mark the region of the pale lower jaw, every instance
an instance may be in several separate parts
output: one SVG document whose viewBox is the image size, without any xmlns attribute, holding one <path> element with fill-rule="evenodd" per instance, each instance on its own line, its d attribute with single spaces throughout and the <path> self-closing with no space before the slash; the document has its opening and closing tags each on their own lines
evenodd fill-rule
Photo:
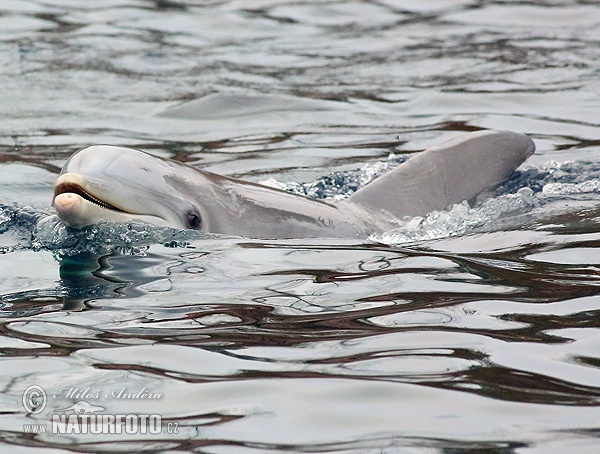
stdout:
<svg viewBox="0 0 600 454">
<path fill-rule="evenodd" d="M 118 222 L 139 221 L 161 226 L 166 226 L 168 225 L 163 219 L 156 216 L 146 215 L 138 215 L 110 210 L 102 207 L 86 200 L 77 194 L 71 193 L 63 193 L 55 196 L 53 205 L 57 212 L 58 217 L 68 226 L 79 228 L 89 225 L 95 224 L 102 220 L 112 222 Z"/>
</svg>

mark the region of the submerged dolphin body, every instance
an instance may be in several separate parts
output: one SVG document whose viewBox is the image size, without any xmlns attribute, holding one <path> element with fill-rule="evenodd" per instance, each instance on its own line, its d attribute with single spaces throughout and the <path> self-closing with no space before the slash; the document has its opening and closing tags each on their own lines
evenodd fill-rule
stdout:
<svg viewBox="0 0 600 454">
<path fill-rule="evenodd" d="M 420 216 L 472 198 L 506 180 L 515 169 L 535 151 L 534 141 L 522 134 L 504 131 L 480 131 L 459 137 L 423 151 L 360 190 L 344 201 L 333 203 L 316 200 L 260 185 L 218 175 L 132 149 L 112 146 L 92 146 L 76 152 L 67 162 L 55 184 L 54 205 L 61 220 L 67 225 L 79 227 L 96 223 L 100 220 L 115 221 L 139 220 L 159 225 L 223 234 L 257 238 L 356 237 L 365 238 L 371 234 L 388 230 L 394 226 L 393 221 L 408 216 Z"/>
</svg>

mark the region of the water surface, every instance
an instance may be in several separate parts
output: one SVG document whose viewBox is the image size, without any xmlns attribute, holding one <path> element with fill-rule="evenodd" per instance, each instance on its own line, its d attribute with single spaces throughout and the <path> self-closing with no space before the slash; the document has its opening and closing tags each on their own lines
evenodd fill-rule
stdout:
<svg viewBox="0 0 600 454">
<path fill-rule="evenodd" d="M 191 2 L 126 0 L 77 1 L 7 0 L 0 7 L 0 253 L 0 447 L 9 452 L 94 452 L 311 453 L 482 452 L 513 453 L 596 452 L 600 430 L 600 278 L 600 114 L 600 13 L 595 2 L 565 0 L 508 2 L 478 1 L 234 1 Z M 53 181 L 69 154 L 96 142 L 136 147 L 223 174 L 262 182 L 319 198 L 342 198 L 419 150 L 463 132 L 491 128 L 529 133 L 539 150 L 508 182 L 476 202 L 399 223 L 398 228 L 367 240 L 257 240 L 200 235 L 136 225 L 101 225 L 76 232 L 56 225 L 49 210 Z M 50 424 L 52 414 L 84 400 L 110 414 L 158 414 L 179 433 L 143 434 L 26 434 L 24 424 Z M 25 388 L 40 385 L 48 394 L 47 408 L 39 414 L 27 414 L 21 401 Z M 143 391 L 161 398 L 122 398 Z"/>
</svg>

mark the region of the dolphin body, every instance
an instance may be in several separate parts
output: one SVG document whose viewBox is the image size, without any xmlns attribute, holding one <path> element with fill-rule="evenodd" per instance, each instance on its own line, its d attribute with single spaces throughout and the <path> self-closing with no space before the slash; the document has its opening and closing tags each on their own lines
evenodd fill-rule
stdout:
<svg viewBox="0 0 600 454">
<path fill-rule="evenodd" d="M 423 151 L 355 193 L 347 199 L 336 203 L 312 199 L 280 190 L 203 171 L 184 164 L 153 156 L 140 151 L 121 147 L 99 145 L 82 149 L 69 158 L 56 182 L 53 204 L 61 221 L 72 227 L 82 227 L 102 220 L 121 222 L 138 220 L 158 225 L 214 233 L 255 238 L 283 238 L 326 237 L 365 238 L 372 234 L 394 228 L 394 220 L 423 215 L 472 198 L 506 180 L 516 168 L 534 152 L 535 146 L 530 138 L 522 134 L 505 131 L 479 131 L 464 135 Z"/>
</svg>

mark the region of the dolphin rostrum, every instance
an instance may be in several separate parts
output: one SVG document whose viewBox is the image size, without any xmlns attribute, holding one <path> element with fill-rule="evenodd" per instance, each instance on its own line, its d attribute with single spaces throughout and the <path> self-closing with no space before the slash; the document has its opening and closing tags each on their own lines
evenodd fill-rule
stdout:
<svg viewBox="0 0 600 454">
<path fill-rule="evenodd" d="M 421 152 L 358 191 L 345 200 L 334 203 L 313 199 L 260 185 L 206 172 L 181 163 L 153 156 L 140 151 L 121 147 L 99 145 L 82 149 L 69 158 L 56 182 L 53 204 L 60 219 L 69 226 L 82 227 L 100 221 L 143 221 L 158 225 L 222 234 L 259 238 L 354 237 L 365 238 L 374 233 L 385 231 L 394 227 L 394 220 L 423 215 L 472 198 L 506 180 L 516 168 L 534 152 L 535 146 L 530 138 L 522 134 L 505 131 L 480 131 L 464 135 Z"/>
</svg>

